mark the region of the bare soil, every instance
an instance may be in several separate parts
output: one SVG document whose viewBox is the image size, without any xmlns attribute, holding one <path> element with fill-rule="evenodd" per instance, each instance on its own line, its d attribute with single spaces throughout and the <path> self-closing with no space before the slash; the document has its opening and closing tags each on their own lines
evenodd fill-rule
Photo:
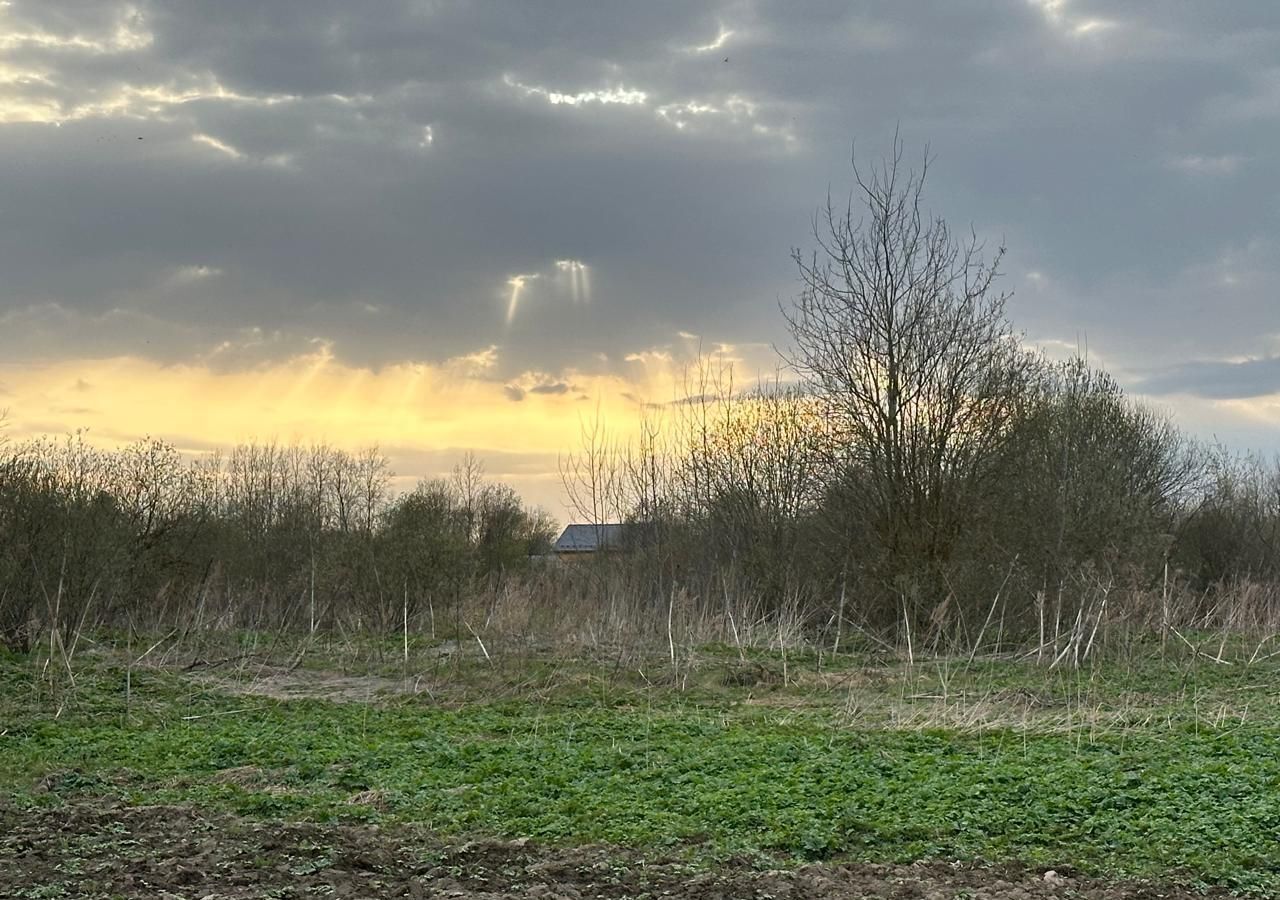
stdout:
<svg viewBox="0 0 1280 900">
<path fill-rule="evenodd" d="M 1185 898 L 1206 896 L 1174 885 L 1099 880 L 1023 867 L 975 868 L 936 863 L 900 866 L 827 864 L 783 871 L 763 871 L 745 862 L 732 862 L 709 871 L 672 859 L 657 859 L 615 848 L 552 849 L 524 841 L 443 843 L 417 828 L 266 822 L 182 807 L 128 807 L 105 801 L 32 811 L 0 805 L 0 898 L 185 898 L 208 900 L 274 897 L 451 898 L 669 898 L 697 900 L 740 898 L 905 898 L 927 900 L 962 897 L 1013 900 L 1072 897 L 1099 900 L 1127 898 Z"/>
<path fill-rule="evenodd" d="M 333 672 L 263 666 L 254 667 L 252 677 L 233 677 L 225 675 L 200 675 L 196 680 L 225 693 L 265 697 L 276 700 L 320 699 L 332 702 L 369 702 L 389 696 L 405 694 L 411 695 L 423 690 L 421 679 L 400 679 L 369 675 L 344 675 Z"/>
</svg>

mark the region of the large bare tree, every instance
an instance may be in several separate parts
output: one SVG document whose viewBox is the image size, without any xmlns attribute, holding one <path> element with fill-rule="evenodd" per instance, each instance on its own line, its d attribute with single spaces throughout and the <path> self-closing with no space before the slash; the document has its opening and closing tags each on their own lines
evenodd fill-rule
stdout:
<svg viewBox="0 0 1280 900">
<path fill-rule="evenodd" d="M 974 232 L 958 237 L 943 219 L 929 215 L 923 206 L 923 192 L 930 162 L 927 147 L 918 170 L 904 162 L 903 142 L 895 137 L 892 153 L 867 171 L 854 164 L 856 190 L 843 208 L 829 200 L 814 219 L 815 248 L 809 253 L 793 251 L 803 288 L 792 304 L 783 309 L 793 341 L 784 355 L 813 392 L 829 421 L 831 461 L 841 496 L 875 538 L 886 575 L 897 578 L 946 559 L 964 520 L 965 505 L 973 503 L 993 471 L 996 452 L 1018 410 L 1027 359 L 1005 315 L 1006 294 L 996 288 L 1003 247 L 987 258 Z"/>
</svg>

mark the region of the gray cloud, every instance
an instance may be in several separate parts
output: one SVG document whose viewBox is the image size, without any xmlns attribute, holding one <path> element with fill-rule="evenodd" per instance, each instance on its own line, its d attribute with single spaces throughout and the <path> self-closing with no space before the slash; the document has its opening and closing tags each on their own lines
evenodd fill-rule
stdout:
<svg viewBox="0 0 1280 900">
<path fill-rule="evenodd" d="M 560 395 L 567 394 L 571 389 L 569 385 L 563 382 L 555 382 L 535 385 L 529 389 L 530 393 L 549 395 Z"/>
<path fill-rule="evenodd" d="M 884 151 L 898 126 L 913 149 L 927 139 L 937 153 L 929 204 L 1009 249 L 1007 286 L 1018 290 L 1011 312 L 1034 339 L 1074 340 L 1079 334 L 1136 379 L 1172 352 L 1183 358 L 1259 356 L 1275 330 L 1280 158 L 1280 31 L 1270 0 L 1231 3 L 971 0 L 853 6 L 839 2 L 601 3 L 500 4 L 387 2 L 375 13 L 339 0 L 114 3 L 103 0 L 16 0 L 6 9 L 0 165 L 0 351 L 9 360 L 122 353 L 241 366 L 299 353 L 324 340 L 340 358 L 374 366 L 402 359 L 443 359 L 496 343 L 503 380 L 531 370 L 589 369 L 689 331 L 730 342 L 782 339 L 775 303 L 796 290 L 787 251 L 806 240 L 811 212 L 827 191 L 846 192 L 851 139 L 865 161 Z M 1163 376 L 1212 397 L 1274 383 L 1251 370 L 1236 380 L 1208 363 Z M 585 263 L 590 287 L 556 266 L 559 260 Z M 512 277 L 537 274 L 525 281 L 509 324 Z"/>
<path fill-rule="evenodd" d="M 1187 394 L 1213 399 L 1254 398 L 1280 393 L 1280 355 L 1238 361 L 1204 361 L 1183 363 L 1157 372 L 1138 381 L 1137 387 L 1145 393 L 1154 395 Z"/>
<path fill-rule="evenodd" d="M 573 389 L 567 382 L 542 380 L 530 385 L 524 386 L 517 384 L 504 384 L 503 391 L 506 397 L 513 402 L 522 402 L 529 394 L 557 396 L 568 394 Z"/>
</svg>

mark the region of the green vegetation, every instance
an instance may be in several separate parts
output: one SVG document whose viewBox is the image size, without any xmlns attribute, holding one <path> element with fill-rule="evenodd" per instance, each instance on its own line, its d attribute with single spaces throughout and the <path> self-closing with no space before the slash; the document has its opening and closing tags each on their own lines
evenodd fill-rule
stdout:
<svg viewBox="0 0 1280 900">
<path fill-rule="evenodd" d="M 682 691 L 655 660 L 651 670 L 618 672 L 583 662 L 528 661 L 507 671 L 481 658 L 455 661 L 453 695 L 399 694 L 395 680 L 378 675 L 365 702 L 273 698 L 255 692 L 251 673 L 218 681 L 140 665 L 128 673 L 108 654 L 86 661 L 56 697 L 26 656 L 0 659 L 0 794 L 22 807 L 48 806 L 107 796 L 133 804 L 190 803 L 263 819 L 360 820 L 421 823 L 443 835 L 525 837 L 563 846 L 602 841 L 710 861 L 736 855 L 786 862 L 816 859 L 1018 861 L 1112 875 L 1160 876 L 1266 893 L 1280 892 L 1280 725 L 1274 664 L 1222 665 L 1171 659 L 1067 673 L 1010 661 L 934 662 L 909 668 L 856 658 L 791 657 L 783 677 L 780 658 L 759 652 L 745 659 L 710 647 L 685 674 Z M 324 694 L 323 666 L 308 671 Z M 491 692 L 505 698 L 489 703 L 472 696 Z"/>
</svg>

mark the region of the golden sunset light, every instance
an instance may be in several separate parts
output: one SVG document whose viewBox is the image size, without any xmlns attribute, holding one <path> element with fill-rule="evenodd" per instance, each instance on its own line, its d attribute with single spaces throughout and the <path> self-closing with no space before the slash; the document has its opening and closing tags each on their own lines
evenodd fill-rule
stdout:
<svg viewBox="0 0 1280 900">
<path fill-rule="evenodd" d="M 311 353 L 252 368 L 224 370 L 208 364 L 161 364 L 134 357 L 0 366 L 0 409 L 9 409 L 9 437 L 61 436 L 83 429 L 91 442 L 107 448 L 148 436 L 162 438 L 192 456 L 230 448 L 237 443 L 324 444 L 353 451 L 377 445 L 390 457 L 400 488 L 411 488 L 417 479 L 443 476 L 470 451 L 484 464 L 488 475 L 514 485 L 527 499 L 557 516 L 567 515 L 556 458 L 576 449 L 582 424 L 599 419 L 619 445 L 631 440 L 646 404 L 663 405 L 685 394 L 692 356 L 658 351 L 631 355 L 618 374 L 558 373 L 558 379 L 532 372 L 505 381 L 494 377 L 500 353 L 492 347 L 437 363 L 400 363 L 373 369 L 343 363 L 323 344 Z M 716 359 L 746 361 L 722 346 Z"/>
</svg>

